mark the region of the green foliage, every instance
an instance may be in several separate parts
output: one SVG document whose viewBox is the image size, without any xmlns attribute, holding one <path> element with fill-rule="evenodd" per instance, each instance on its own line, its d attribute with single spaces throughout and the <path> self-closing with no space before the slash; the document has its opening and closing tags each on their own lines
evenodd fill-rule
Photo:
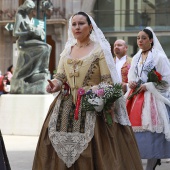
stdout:
<svg viewBox="0 0 170 170">
<path fill-rule="evenodd" d="M 86 93 L 82 95 L 81 107 L 82 111 L 95 111 L 95 107 L 99 105 L 92 104 L 88 102 L 89 99 L 93 99 L 100 98 L 104 100 L 104 104 L 102 112 L 106 115 L 104 115 L 107 123 L 109 124 L 107 125 L 112 125 L 113 121 L 112 122 L 112 117 L 110 113 L 111 108 L 114 102 L 123 95 L 122 91 L 122 87 L 121 84 L 109 85 L 104 83 L 100 83 L 102 84 L 99 84 L 96 91 L 94 92 L 92 89 L 93 87 L 86 92 Z M 97 90 L 101 90 L 102 89 L 104 93 L 103 94 L 102 96 L 98 96 Z"/>
</svg>

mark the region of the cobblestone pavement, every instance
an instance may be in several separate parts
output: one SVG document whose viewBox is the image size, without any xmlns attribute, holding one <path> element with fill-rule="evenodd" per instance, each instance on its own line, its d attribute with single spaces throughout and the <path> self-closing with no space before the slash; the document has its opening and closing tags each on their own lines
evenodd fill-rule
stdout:
<svg viewBox="0 0 170 170">
<path fill-rule="evenodd" d="M 7 135 L 3 135 L 4 140 L 8 156 L 11 167 L 11 170 L 31 170 L 32 166 L 33 159 L 35 151 L 35 150 L 37 144 L 38 138 L 37 136 L 21 136 Z M 162 159 L 162 165 L 157 167 L 156 170 L 170 170 L 170 158 L 169 161 L 164 159 L 163 161 Z M 146 164 L 146 160 L 142 160 L 144 169 L 145 169 Z"/>
</svg>

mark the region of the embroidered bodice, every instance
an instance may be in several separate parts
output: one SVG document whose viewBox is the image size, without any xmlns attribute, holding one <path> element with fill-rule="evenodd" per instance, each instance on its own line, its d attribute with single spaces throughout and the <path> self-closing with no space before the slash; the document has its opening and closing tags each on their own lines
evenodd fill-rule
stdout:
<svg viewBox="0 0 170 170">
<path fill-rule="evenodd" d="M 65 53 L 61 58 L 60 64 L 59 64 L 57 73 L 55 77 L 63 82 L 67 81 L 70 86 L 71 90 L 71 94 L 73 95 L 73 100 L 75 104 L 77 93 L 78 88 L 83 87 L 86 89 L 89 89 L 89 87 L 98 84 L 102 81 L 107 81 L 108 83 L 112 83 L 109 70 L 106 63 L 103 52 L 102 52 L 100 47 L 97 43 L 94 48 L 92 52 L 88 55 L 80 59 L 72 59 L 69 54 Z"/>
</svg>

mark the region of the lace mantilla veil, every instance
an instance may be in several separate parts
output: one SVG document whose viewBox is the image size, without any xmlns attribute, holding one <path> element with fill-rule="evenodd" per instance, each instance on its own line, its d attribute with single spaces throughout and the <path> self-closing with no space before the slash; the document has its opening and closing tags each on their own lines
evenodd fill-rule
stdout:
<svg viewBox="0 0 170 170">
<path fill-rule="evenodd" d="M 113 80 L 114 84 L 119 83 L 121 82 L 118 76 L 116 68 L 113 57 L 111 51 L 111 47 L 109 43 L 106 39 L 103 33 L 98 27 L 95 22 L 93 18 L 87 14 L 91 22 L 92 26 L 93 27 L 92 32 L 90 35 L 90 39 L 95 42 L 100 44 L 101 47 L 103 51 L 111 76 L 112 80 Z M 122 96 L 114 103 L 116 103 L 115 106 L 115 122 L 117 122 L 123 125 L 131 125 L 127 114 L 125 102 L 125 98 Z M 70 53 L 71 49 L 71 46 L 75 45 L 76 43 L 77 42 L 72 33 L 71 27 L 72 15 L 70 19 L 69 19 L 68 38 L 67 43 L 66 41 L 65 49 L 69 50 L 66 52 Z"/>
<path fill-rule="evenodd" d="M 162 47 L 157 37 L 156 36 L 156 35 L 153 31 L 151 27 L 146 27 L 146 29 L 150 30 L 152 32 L 153 36 L 153 44 L 154 42 L 153 48 L 158 50 L 163 54 L 162 57 L 165 58 L 163 59 L 167 61 L 167 64 L 170 70 L 170 64 L 169 60 Z"/>
</svg>

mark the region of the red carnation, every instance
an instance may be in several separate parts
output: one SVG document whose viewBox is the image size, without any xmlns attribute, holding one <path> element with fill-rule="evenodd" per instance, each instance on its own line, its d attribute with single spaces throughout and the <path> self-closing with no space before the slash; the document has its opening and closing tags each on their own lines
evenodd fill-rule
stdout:
<svg viewBox="0 0 170 170">
<path fill-rule="evenodd" d="M 153 72 L 157 75 L 158 79 L 158 81 L 161 81 L 162 79 L 162 75 L 156 71 Z"/>
</svg>

